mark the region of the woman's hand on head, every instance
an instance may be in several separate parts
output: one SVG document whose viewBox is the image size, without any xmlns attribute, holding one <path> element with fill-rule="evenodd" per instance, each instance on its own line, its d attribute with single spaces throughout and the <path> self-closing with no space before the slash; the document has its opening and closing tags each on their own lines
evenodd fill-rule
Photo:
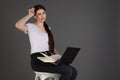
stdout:
<svg viewBox="0 0 120 80">
<path fill-rule="evenodd" d="M 30 17 L 34 16 L 34 12 L 35 14 L 34 9 L 35 8 L 32 8 L 28 10 L 28 15 L 32 16 Z"/>
</svg>

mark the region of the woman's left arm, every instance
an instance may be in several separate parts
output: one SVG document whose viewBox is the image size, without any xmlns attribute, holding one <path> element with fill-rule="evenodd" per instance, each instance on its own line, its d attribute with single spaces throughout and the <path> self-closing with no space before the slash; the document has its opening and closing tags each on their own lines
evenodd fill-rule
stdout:
<svg viewBox="0 0 120 80">
<path fill-rule="evenodd" d="M 59 54 L 60 54 L 55 48 L 54 49 L 54 53 Z"/>
</svg>

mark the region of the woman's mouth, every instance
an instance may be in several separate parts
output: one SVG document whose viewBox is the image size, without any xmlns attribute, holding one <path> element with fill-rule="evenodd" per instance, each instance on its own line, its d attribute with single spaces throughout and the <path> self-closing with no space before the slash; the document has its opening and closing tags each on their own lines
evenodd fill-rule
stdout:
<svg viewBox="0 0 120 80">
<path fill-rule="evenodd" d="M 45 18 L 41 18 L 41 20 L 45 20 Z"/>
</svg>

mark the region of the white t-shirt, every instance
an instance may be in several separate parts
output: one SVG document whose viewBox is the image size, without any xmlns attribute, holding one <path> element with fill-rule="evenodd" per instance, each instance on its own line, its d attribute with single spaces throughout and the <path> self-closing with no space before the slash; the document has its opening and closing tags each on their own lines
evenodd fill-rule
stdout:
<svg viewBox="0 0 120 80">
<path fill-rule="evenodd" d="M 28 34 L 30 42 L 31 50 L 31 54 L 37 52 L 48 51 L 49 50 L 48 39 L 48 34 L 44 32 L 33 23 L 28 23 L 26 24 L 28 28 L 28 32 L 24 32 Z"/>
</svg>

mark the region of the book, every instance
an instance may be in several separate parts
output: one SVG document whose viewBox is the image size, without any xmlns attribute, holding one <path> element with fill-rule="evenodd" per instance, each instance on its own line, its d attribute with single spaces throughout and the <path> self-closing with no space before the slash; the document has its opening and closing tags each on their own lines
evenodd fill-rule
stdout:
<svg viewBox="0 0 120 80">
<path fill-rule="evenodd" d="M 61 55 L 60 54 L 56 54 L 49 56 L 43 53 L 40 53 L 45 57 L 37 57 L 37 59 L 42 60 L 40 61 L 52 63 L 55 62 L 61 58 Z"/>
</svg>

